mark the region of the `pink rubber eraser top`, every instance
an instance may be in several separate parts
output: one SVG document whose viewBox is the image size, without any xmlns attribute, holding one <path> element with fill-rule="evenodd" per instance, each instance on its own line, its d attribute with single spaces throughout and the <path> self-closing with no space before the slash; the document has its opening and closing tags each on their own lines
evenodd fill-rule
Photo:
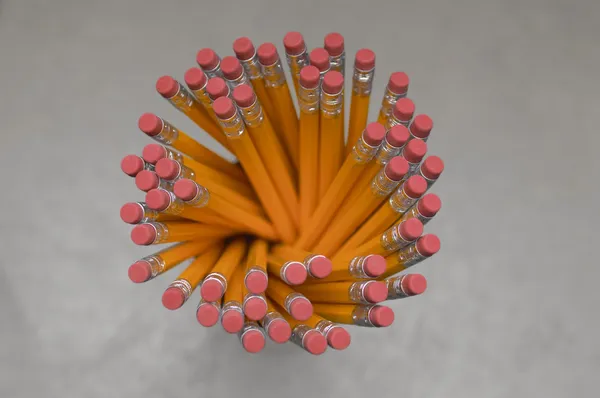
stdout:
<svg viewBox="0 0 600 398">
<path fill-rule="evenodd" d="M 386 261 L 384 257 L 380 255 L 369 255 L 365 260 L 363 265 L 363 269 L 365 273 L 370 277 L 377 277 L 381 275 L 385 272 L 386 268 Z"/>
<path fill-rule="evenodd" d="M 307 276 L 307 272 L 305 267 L 302 263 L 298 262 L 292 262 L 285 267 L 284 275 L 283 275 L 288 284 L 293 285 L 299 285 L 303 284 L 306 280 Z"/>
<path fill-rule="evenodd" d="M 390 180 L 395 181 L 401 181 L 409 171 L 409 165 L 406 159 L 401 156 L 395 156 L 387 163 L 384 169 L 385 174 Z"/>
<path fill-rule="evenodd" d="M 385 127 L 381 124 L 377 122 L 372 122 L 367 125 L 363 133 L 363 140 L 369 145 L 373 147 L 379 146 L 385 137 L 386 133 Z"/>
<path fill-rule="evenodd" d="M 372 70 L 375 66 L 375 62 L 376 58 L 375 54 L 372 50 L 364 48 L 366 49 L 361 49 L 357 51 L 355 58 L 355 68 L 361 71 L 368 71 Z"/>
<path fill-rule="evenodd" d="M 213 109 L 215 113 L 220 119 L 225 120 L 230 118 L 234 116 L 236 112 L 235 106 L 233 102 L 230 98 L 226 97 L 219 97 L 213 104 Z"/>
<path fill-rule="evenodd" d="M 403 147 L 410 138 L 410 134 L 408 128 L 403 125 L 399 124 L 391 127 L 386 136 L 387 142 L 394 147 L 399 148 Z"/>
<path fill-rule="evenodd" d="M 138 224 L 132 229 L 131 234 L 131 238 L 134 243 L 138 245 L 150 245 L 155 241 L 156 237 L 156 232 L 155 228 L 151 225 L 147 224 Z"/>
<path fill-rule="evenodd" d="M 420 238 L 417 242 L 416 247 L 420 254 L 427 257 L 431 256 L 439 251 L 440 247 L 440 240 L 436 235 L 432 234 L 427 234 Z"/>
<path fill-rule="evenodd" d="M 187 86 L 192 90 L 198 90 L 203 88 L 207 83 L 207 76 L 200 68 L 194 67 L 187 70 L 184 75 L 184 80 Z"/>
<path fill-rule="evenodd" d="M 215 325 L 218 321 L 219 317 L 219 311 L 213 304 L 209 303 L 202 303 L 198 308 L 196 313 L 196 317 L 198 321 L 202 326 L 207 327 L 211 327 Z"/>
<path fill-rule="evenodd" d="M 407 161 L 411 163 L 417 163 L 421 162 L 427 151 L 427 144 L 423 141 L 419 139 L 414 139 L 409 141 L 404 148 L 402 154 Z"/>
<path fill-rule="evenodd" d="M 170 310 L 175 310 L 179 308 L 184 304 L 185 300 L 185 296 L 183 292 L 179 289 L 175 287 L 169 287 L 164 291 L 162 298 L 162 302 L 164 307 Z"/>
<path fill-rule="evenodd" d="M 156 136 L 162 131 L 163 125 L 162 119 L 155 115 L 151 113 L 145 113 L 138 119 L 138 126 L 140 130 L 150 136 Z"/>
<path fill-rule="evenodd" d="M 322 72 L 328 70 L 330 67 L 329 53 L 325 49 L 321 48 L 315 48 L 310 52 L 309 56 L 309 60 L 310 64 L 318 68 Z"/>
<path fill-rule="evenodd" d="M 224 79 L 219 77 L 215 77 L 208 80 L 206 87 L 206 91 L 211 99 L 214 101 L 219 98 L 229 96 L 229 89 Z"/>
<path fill-rule="evenodd" d="M 255 48 L 251 40 L 247 37 L 240 37 L 234 41 L 233 46 L 233 50 L 237 57 L 239 59 L 243 61 L 247 60 L 253 57 L 255 53 Z"/>
<path fill-rule="evenodd" d="M 402 222 L 399 227 L 399 231 L 402 238 L 407 241 L 410 242 L 414 241 L 422 235 L 423 231 L 423 224 L 419 219 L 415 218 L 410 219 Z"/>
<path fill-rule="evenodd" d="M 300 85 L 305 88 L 310 89 L 316 88 L 318 86 L 320 79 L 320 72 L 318 68 L 313 65 L 309 65 L 302 68 L 300 72 L 299 79 Z"/>
<path fill-rule="evenodd" d="M 338 326 L 333 328 L 326 334 L 327 341 L 330 347 L 337 350 L 344 350 L 350 345 L 351 341 L 351 335 L 343 328 Z"/>
<path fill-rule="evenodd" d="M 159 94 L 165 98 L 170 98 L 174 96 L 179 90 L 179 83 L 174 79 L 170 76 L 165 75 L 159 78 L 156 83 L 156 89 Z"/>
<path fill-rule="evenodd" d="M 257 321 L 261 319 L 266 315 L 267 311 L 267 306 L 266 302 L 259 297 L 250 297 L 244 302 L 243 309 L 244 313 L 249 319 Z"/>
<path fill-rule="evenodd" d="M 262 293 L 267 290 L 268 283 L 268 279 L 265 273 L 258 271 L 252 271 L 246 275 L 245 279 L 245 283 L 246 287 L 251 293 L 258 294 Z"/>
<path fill-rule="evenodd" d="M 414 175 L 409 178 L 404 184 L 403 190 L 409 197 L 414 198 L 419 198 L 426 192 L 427 188 L 427 184 L 424 178 L 418 175 Z"/>
<path fill-rule="evenodd" d="M 222 285 L 217 280 L 211 279 L 206 279 L 202 284 L 200 291 L 201 297 L 205 300 L 210 302 L 214 302 L 218 300 L 223 296 L 224 290 Z"/>
<path fill-rule="evenodd" d="M 257 52 L 260 63 L 265 66 L 269 66 L 275 64 L 279 60 L 279 56 L 276 48 L 274 44 L 268 42 L 260 45 Z"/>
<path fill-rule="evenodd" d="M 417 295 L 424 293 L 427 287 L 427 280 L 423 275 L 419 274 L 410 274 L 404 276 L 401 281 L 401 286 L 403 291 L 412 296 Z"/>
<path fill-rule="evenodd" d="M 369 313 L 369 319 L 371 323 L 377 327 L 386 327 L 390 326 L 393 322 L 395 317 L 392 309 L 388 307 L 384 306 L 377 306 L 373 307 Z"/>
<path fill-rule="evenodd" d="M 428 137 L 433 127 L 433 123 L 432 119 L 428 116 L 424 114 L 420 114 L 415 116 L 410 126 L 410 132 L 417 138 L 423 139 Z"/>
<path fill-rule="evenodd" d="M 153 210 L 162 211 L 166 209 L 171 203 L 170 199 L 170 195 L 165 190 L 161 189 L 152 189 L 146 194 L 145 201 L 148 207 Z"/>
<path fill-rule="evenodd" d="M 123 205 L 120 210 L 120 216 L 123 221 L 130 224 L 135 224 L 139 223 L 142 219 L 144 215 L 144 210 L 142 206 L 138 203 L 134 202 L 130 202 Z"/>
<path fill-rule="evenodd" d="M 158 187 L 160 182 L 159 178 L 155 172 L 148 170 L 143 170 L 135 176 L 135 181 L 136 187 L 142 191 L 147 192 Z"/>
<path fill-rule="evenodd" d="M 310 273 L 313 277 L 321 279 L 326 277 L 330 275 L 332 271 L 333 266 L 331 261 L 325 257 L 318 256 L 310 260 L 307 265 Z"/>
<path fill-rule="evenodd" d="M 138 173 L 142 171 L 144 167 L 144 162 L 139 156 L 135 155 L 126 155 L 121 162 L 121 170 L 126 174 L 134 178 Z"/>
<path fill-rule="evenodd" d="M 308 320 L 312 316 L 313 312 L 313 307 L 310 301 L 304 297 L 300 297 L 293 300 L 290 306 L 290 314 L 295 320 L 303 321 Z"/>
<path fill-rule="evenodd" d="M 216 68 L 220 61 L 218 56 L 211 48 L 205 48 L 200 50 L 197 54 L 196 60 L 198 64 L 202 67 L 202 69 L 210 71 Z"/>
<path fill-rule="evenodd" d="M 275 319 L 270 322 L 268 328 L 267 332 L 271 340 L 277 343 L 281 344 L 286 342 L 290 339 L 291 335 L 291 328 L 288 322 L 283 319 Z"/>
<path fill-rule="evenodd" d="M 258 353 L 264 348 L 265 344 L 265 340 L 264 336 L 260 331 L 256 330 L 249 330 L 243 334 L 242 340 L 242 344 L 245 350 L 250 353 Z"/>
<path fill-rule="evenodd" d="M 314 355 L 320 355 L 324 353 L 327 347 L 327 341 L 321 333 L 316 330 L 309 330 L 305 335 L 303 339 L 304 348 L 310 353 Z"/>
<path fill-rule="evenodd" d="M 306 47 L 302 34 L 298 32 L 289 32 L 284 36 L 283 43 L 287 54 L 292 55 L 298 55 L 305 51 Z"/>
<path fill-rule="evenodd" d="M 242 75 L 243 71 L 242 66 L 240 62 L 236 57 L 231 56 L 227 56 L 222 59 L 221 64 L 221 70 L 225 78 L 229 80 L 234 80 L 238 78 Z"/>
<path fill-rule="evenodd" d="M 189 201 L 193 199 L 198 193 L 198 188 L 197 184 L 193 181 L 188 179 L 182 179 L 177 181 L 174 185 L 173 191 L 176 197 L 184 201 Z"/>
<path fill-rule="evenodd" d="M 223 313 L 221 320 L 221 323 L 225 331 L 229 333 L 236 333 L 240 331 L 243 327 L 244 320 L 242 314 L 234 310 L 230 310 Z"/>
<path fill-rule="evenodd" d="M 145 261 L 138 261 L 131 265 L 128 270 L 128 275 L 131 281 L 135 283 L 141 283 L 145 282 L 151 278 L 152 273 L 150 264 Z"/>
<path fill-rule="evenodd" d="M 180 171 L 179 163 L 171 159 L 163 158 L 158 161 L 155 166 L 155 171 L 157 175 L 161 178 L 169 181 L 175 179 L 179 175 Z"/>
<path fill-rule="evenodd" d="M 154 164 L 167 155 L 167 152 L 164 146 L 157 144 L 151 143 L 153 144 L 148 144 L 143 148 L 142 155 L 143 158 L 147 163 Z"/>
<path fill-rule="evenodd" d="M 340 72 L 336 71 L 328 71 L 324 76 L 322 85 L 323 91 L 329 94 L 337 94 L 341 92 L 343 88 L 344 84 L 344 80 L 343 76 Z"/>
<path fill-rule="evenodd" d="M 414 102 L 408 98 L 400 98 L 395 104 L 393 109 L 393 113 L 394 117 L 401 121 L 407 121 L 411 119 L 414 115 L 415 107 Z"/>
<path fill-rule="evenodd" d="M 364 298 L 371 303 L 378 303 L 386 300 L 387 296 L 387 287 L 383 282 L 373 281 L 367 285 L 364 289 Z"/>
<path fill-rule="evenodd" d="M 425 159 L 421 166 L 421 171 L 423 175 L 427 178 L 431 180 L 435 180 L 440 176 L 444 169 L 444 164 L 441 158 L 437 156 L 430 156 Z"/>
<path fill-rule="evenodd" d="M 233 90 L 233 97 L 237 105 L 242 108 L 247 108 L 253 105 L 256 100 L 256 96 L 251 86 L 247 84 L 242 84 L 238 86 Z"/>
<path fill-rule="evenodd" d="M 341 55 L 344 51 L 344 39 L 341 33 L 333 32 L 326 35 L 324 39 L 324 47 L 327 51 L 330 56 L 337 56 Z"/>
<path fill-rule="evenodd" d="M 423 216 L 428 217 L 434 217 L 441 208 L 441 201 L 438 195 L 432 193 L 428 193 L 421 198 L 417 204 L 417 209 Z"/>
<path fill-rule="evenodd" d="M 391 74 L 388 84 L 388 88 L 393 94 L 400 95 L 405 93 L 408 91 L 409 83 L 409 78 L 407 74 L 403 72 L 395 72 Z"/>
</svg>

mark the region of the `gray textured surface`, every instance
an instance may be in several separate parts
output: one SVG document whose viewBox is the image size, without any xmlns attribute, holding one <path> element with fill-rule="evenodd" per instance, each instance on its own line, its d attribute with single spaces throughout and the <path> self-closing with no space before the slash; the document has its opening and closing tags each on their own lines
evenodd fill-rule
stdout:
<svg viewBox="0 0 600 398">
<path fill-rule="evenodd" d="M 594 1 L 527 0 L 521 1 L 296 1 L 215 2 L 139 0 L 4 0 L 0 10 L 0 115 L 2 122 L 0 164 L 5 179 L 1 210 L 0 343 L 0 397 L 90 397 L 245 396 L 304 396 L 357 397 L 375 390 L 384 397 L 598 397 L 598 265 L 590 247 L 598 216 L 597 111 L 600 107 L 598 78 L 600 2 Z M 271 39 L 279 45 L 286 30 L 302 30 L 310 47 L 320 45 L 323 34 L 335 29 L 345 34 L 350 57 L 359 47 L 370 46 L 378 53 L 375 98 L 378 102 L 387 76 L 396 69 L 406 70 L 412 78 L 410 94 L 420 111 L 430 113 L 436 122 L 430 150 L 446 159 L 447 170 L 435 189 L 444 199 L 444 210 L 427 229 L 442 236 L 443 252 L 417 269 L 430 279 L 430 290 L 422 298 L 394 303 L 398 321 L 388 330 L 352 330 L 353 344 L 346 352 L 330 352 L 317 360 L 292 346 L 271 346 L 255 357 L 243 353 L 234 336 L 198 327 L 194 318 L 195 299 L 178 312 L 169 312 L 160 305 L 161 293 L 174 274 L 137 287 L 126 279 L 127 265 L 150 250 L 135 248 L 128 240 L 129 229 L 118 218 L 119 205 L 142 197 L 117 167 L 123 154 L 139 151 L 148 140 L 136 129 L 136 117 L 143 111 L 157 112 L 187 131 L 197 130 L 154 92 L 155 77 L 167 73 L 181 78 L 200 47 L 208 44 L 225 55 L 235 37 L 248 34 L 257 43 Z M 339 7 L 338 16 L 331 24 L 325 14 Z"/>
</svg>

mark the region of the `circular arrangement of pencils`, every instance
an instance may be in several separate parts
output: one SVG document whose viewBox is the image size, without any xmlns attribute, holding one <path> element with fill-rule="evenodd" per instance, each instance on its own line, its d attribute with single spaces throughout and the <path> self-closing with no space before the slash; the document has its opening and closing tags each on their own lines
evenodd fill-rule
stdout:
<svg viewBox="0 0 600 398">
<path fill-rule="evenodd" d="M 197 304 L 195 316 L 202 327 L 219 327 L 238 336 L 242 347 L 250 353 L 261 352 L 268 340 L 280 344 L 290 341 L 313 355 L 349 347 L 351 340 L 347 325 L 376 328 L 391 326 L 395 313 L 383 302 L 419 295 L 426 291 L 427 281 L 421 274 L 402 272 L 440 251 L 438 236 L 424 232 L 424 226 L 441 209 L 440 197 L 428 191 L 443 171 L 444 163 L 438 156 L 426 156 L 428 139 L 434 123 L 428 115 L 415 113 L 415 105 L 407 96 L 409 80 L 404 72 L 394 72 L 389 77 L 376 122 L 367 122 L 375 67 L 375 53 L 367 48 L 356 51 L 353 68 L 346 76 L 344 38 L 338 33 L 327 34 L 322 48 L 308 49 L 300 32 L 288 32 L 283 39 L 290 83 L 287 79 L 276 45 L 267 42 L 257 47 L 244 36 L 233 41 L 233 56 L 220 57 L 209 47 L 197 52 L 197 65 L 184 72 L 184 85 L 170 76 L 161 76 L 156 83 L 157 92 L 196 124 L 213 139 L 238 159 L 232 163 L 176 127 L 176 123 L 147 112 L 138 119 L 138 128 L 156 142 L 145 146 L 140 155 L 126 155 L 121 162 L 122 171 L 135 179 L 136 186 L 145 193 L 145 201 L 125 203 L 119 212 L 124 222 L 134 224 L 130 237 L 136 245 L 171 244 L 133 263 L 127 273 L 134 283 L 144 283 L 178 266 L 180 273 L 165 289 L 161 303 L 169 310 L 178 310 L 190 299 Z M 344 93 L 344 78 L 352 78 L 352 93 Z M 347 96 L 351 109 L 344 109 Z"/>
</svg>

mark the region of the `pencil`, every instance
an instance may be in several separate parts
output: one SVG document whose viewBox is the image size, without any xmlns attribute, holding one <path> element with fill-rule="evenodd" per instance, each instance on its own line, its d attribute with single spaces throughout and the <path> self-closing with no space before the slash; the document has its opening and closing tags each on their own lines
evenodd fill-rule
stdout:
<svg viewBox="0 0 600 398">
<path fill-rule="evenodd" d="M 291 342 L 313 355 L 321 355 L 327 350 L 327 340 L 320 331 L 305 324 L 305 322 L 299 321 L 294 319 L 286 313 L 282 313 L 283 316 L 292 328 L 292 331 L 290 339 Z"/>
<path fill-rule="evenodd" d="M 223 305 L 221 311 L 221 324 L 223 328 L 227 333 L 234 334 L 239 332 L 243 329 L 244 323 L 244 315 L 242 307 L 243 292 L 242 291 L 243 268 L 241 268 L 238 262 L 233 272 L 223 297 Z"/>
<path fill-rule="evenodd" d="M 305 66 L 309 65 L 308 53 L 306 47 L 302 34 L 298 32 L 288 32 L 284 37 L 283 42 L 287 61 L 297 97 L 300 98 L 299 89 L 299 84 L 300 72 Z"/>
<path fill-rule="evenodd" d="M 267 306 L 268 308 L 267 313 L 260 323 L 264 330 L 272 341 L 278 344 L 282 344 L 288 341 L 291 336 L 291 328 L 289 324 L 275 306 L 271 299 L 267 298 Z"/>
<path fill-rule="evenodd" d="M 336 323 L 353 325 L 367 327 L 388 327 L 394 322 L 394 313 L 392 309 L 388 307 L 380 305 L 350 304 L 338 304 L 314 303 L 315 312 L 320 315 Z"/>
<path fill-rule="evenodd" d="M 227 246 L 213 268 L 203 281 L 200 292 L 203 299 L 210 301 L 218 301 L 228 289 L 228 285 L 235 273 L 236 269 L 242 269 L 241 262 L 246 253 L 246 240 L 242 237 L 238 237 L 231 241 Z M 239 296 L 241 296 L 241 289 L 242 275 L 239 286 L 233 286 L 239 289 Z M 239 300 L 241 307 L 241 297 Z"/>
<path fill-rule="evenodd" d="M 267 258 L 267 267 L 269 274 L 276 276 L 285 283 L 293 286 L 302 284 L 306 281 L 308 273 L 304 264 L 298 261 L 287 261 L 282 258 L 271 253 Z"/>
<path fill-rule="evenodd" d="M 209 238 L 219 238 L 228 236 L 233 234 L 234 230 L 224 227 L 185 221 L 167 221 L 163 222 L 153 222 L 141 224 L 137 224 L 131 231 L 131 240 L 138 245 L 150 245 L 166 243 L 179 242 L 192 239 Z"/>
<path fill-rule="evenodd" d="M 137 224 L 155 221 L 159 222 L 166 221 L 178 220 L 179 217 L 172 215 L 162 213 L 151 209 L 143 202 L 128 202 L 121 207 L 120 214 L 121 219 L 126 223 L 134 225 Z"/>
<path fill-rule="evenodd" d="M 375 53 L 369 49 L 361 49 L 356 53 L 354 65 L 354 71 L 352 79 L 352 90 L 350 114 L 349 122 L 348 137 L 346 148 L 346 156 L 351 152 L 354 145 L 359 138 L 367 123 L 370 97 L 375 71 Z"/>
<path fill-rule="evenodd" d="M 384 281 L 388 289 L 388 293 L 387 300 L 393 300 L 416 296 L 424 293 L 427 288 L 427 280 L 422 274 L 406 274 L 397 277 L 389 278 Z"/>
<path fill-rule="evenodd" d="M 382 102 L 377 121 L 382 124 L 388 126 L 388 119 L 391 117 L 393 108 L 398 99 L 406 97 L 409 85 L 409 78 L 405 72 L 393 72 L 390 76 Z"/>
<path fill-rule="evenodd" d="M 246 265 L 244 283 L 248 291 L 256 294 L 260 294 L 265 292 L 268 284 L 267 263 L 268 243 L 261 239 L 255 239 L 250 245 L 246 261 Z"/>
<path fill-rule="evenodd" d="M 348 304 L 352 303 L 369 304 L 375 304 L 384 301 L 387 296 L 387 288 L 385 284 L 378 281 L 369 280 L 365 281 L 345 281 L 328 283 L 297 286 L 296 288 L 298 292 L 303 294 L 313 302 L 319 302 Z"/>
<path fill-rule="evenodd" d="M 242 330 L 238 333 L 238 337 L 242 345 L 246 352 L 251 353 L 257 353 L 263 350 L 265 346 L 266 342 L 265 332 L 263 330 L 257 323 L 249 320 L 244 323 Z"/>
<path fill-rule="evenodd" d="M 317 314 L 313 314 L 305 323 L 306 325 L 319 331 L 326 338 L 328 346 L 336 350 L 342 350 L 347 349 L 351 342 L 351 337 L 347 330 L 331 321 L 323 318 Z"/>
<path fill-rule="evenodd" d="M 365 256 L 357 256 L 350 259 L 343 258 L 336 260 L 332 263 L 332 273 L 323 279 L 316 279 L 310 280 L 308 284 L 325 284 L 334 282 L 349 281 L 359 279 L 371 279 L 380 277 L 385 272 L 387 264 L 386 260 L 382 255 L 370 254 Z"/>
<path fill-rule="evenodd" d="M 287 285 L 276 278 L 269 279 L 269 284 L 267 288 L 267 296 L 276 304 L 295 319 L 300 321 L 307 320 L 313 313 L 312 303 L 303 295 L 297 292 Z"/>
<path fill-rule="evenodd" d="M 421 262 L 437 253 L 440 249 L 440 240 L 435 234 L 426 234 L 421 237 L 414 243 L 385 258 L 387 263 L 386 270 L 378 279 L 383 279 L 403 271 Z"/>
<path fill-rule="evenodd" d="M 328 258 L 322 255 L 308 252 L 291 246 L 283 245 L 276 245 L 272 250 L 273 255 L 288 261 L 302 261 L 310 277 L 318 279 L 326 278 L 332 271 L 332 263 Z"/>
</svg>

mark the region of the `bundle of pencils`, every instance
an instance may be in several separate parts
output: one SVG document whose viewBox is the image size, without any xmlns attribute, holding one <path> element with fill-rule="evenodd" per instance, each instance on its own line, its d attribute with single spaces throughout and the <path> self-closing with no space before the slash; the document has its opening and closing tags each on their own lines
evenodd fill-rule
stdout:
<svg viewBox="0 0 600 398">
<path fill-rule="evenodd" d="M 422 275 L 401 272 L 435 254 L 441 246 L 435 234 L 423 234 L 424 225 L 441 209 L 440 199 L 428 190 L 441 174 L 445 165 L 438 156 L 425 157 L 433 120 L 425 114 L 415 115 L 415 104 L 406 97 L 410 80 L 404 72 L 395 72 L 389 77 L 376 122 L 367 123 L 375 65 L 375 52 L 364 48 L 355 53 L 349 111 L 345 109 L 345 60 L 344 39 L 338 32 L 326 35 L 323 47 L 308 51 L 301 33 L 290 32 L 282 39 L 292 84 L 288 84 L 279 53 L 273 43 L 264 43 L 256 49 L 249 38 L 241 37 L 233 42 L 234 56 L 219 57 L 212 49 L 204 48 L 197 53 L 197 66 L 184 72 L 185 86 L 170 76 L 160 77 L 156 83 L 158 93 L 238 159 L 234 164 L 202 144 L 211 138 L 197 140 L 161 117 L 146 112 L 138 120 L 139 129 L 157 142 L 146 145 L 140 155 L 126 155 L 120 167 L 145 194 L 145 201 L 126 203 L 119 212 L 124 222 L 134 225 L 130 236 L 135 245 L 173 244 L 133 263 L 127 272 L 134 283 L 144 283 L 178 266 L 182 272 L 165 289 L 161 302 L 168 310 L 180 309 L 198 287 L 197 321 L 206 328 L 220 323 L 225 332 L 236 334 L 245 350 L 254 353 L 262 350 L 268 338 L 276 343 L 291 341 L 312 354 L 319 355 L 329 347 L 341 351 L 349 346 L 351 338 L 344 325 L 380 328 L 392 325 L 395 313 L 381 302 L 419 295 L 425 291 L 427 283 Z M 348 114 L 348 132 L 344 129 Z"/>
</svg>

